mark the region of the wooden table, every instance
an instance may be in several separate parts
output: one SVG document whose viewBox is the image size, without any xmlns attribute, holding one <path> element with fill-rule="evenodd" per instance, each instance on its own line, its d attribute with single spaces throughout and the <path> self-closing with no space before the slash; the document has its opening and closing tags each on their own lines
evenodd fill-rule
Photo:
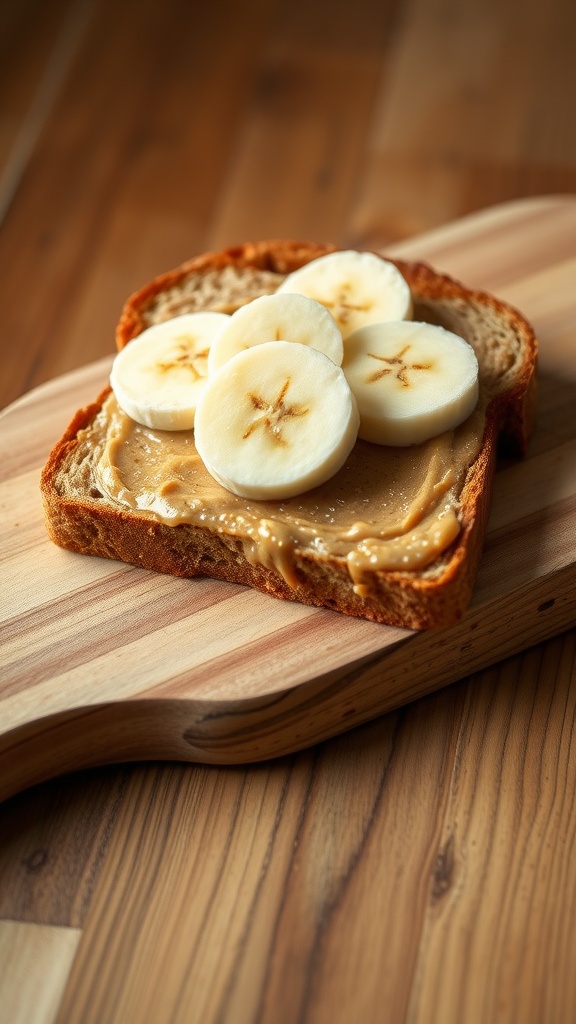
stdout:
<svg viewBox="0 0 576 1024">
<path fill-rule="evenodd" d="M 64 776 L 18 794 L 0 806 L 0 1020 L 2 1024 L 186 1022 L 346 1024 L 350 1021 L 431 1024 L 563 1024 L 576 1019 L 576 752 L 576 629 L 550 635 L 505 660 L 497 649 L 491 666 L 318 745 L 256 765 L 154 763 L 103 767 Z M 0 137 L 2 229 L 0 235 L 3 337 L 10 335 L 1 394 L 4 405 L 46 380 L 107 355 L 118 306 L 131 287 L 204 247 L 267 234 L 309 235 L 354 244 L 396 246 L 514 302 L 534 321 L 542 345 L 540 412 L 563 454 L 564 480 L 576 434 L 576 201 L 566 196 L 493 207 L 489 203 L 536 191 L 576 191 L 576 158 L 562 120 L 572 103 L 573 61 L 559 58 L 570 51 L 572 6 L 547 22 L 543 46 L 535 14 L 528 12 L 519 27 L 512 7 L 482 14 L 467 0 L 450 34 L 428 18 L 423 5 L 399 5 L 404 16 L 367 0 L 355 30 L 327 23 L 322 4 L 302 49 L 298 4 L 281 18 L 274 3 L 203 11 L 201 47 L 187 5 L 170 2 L 187 31 L 176 32 L 150 2 L 32 2 L 33 20 L 6 5 L 1 37 L 15 58 L 2 64 L 15 128 Z M 431 36 L 452 69 L 451 117 L 426 132 L 412 72 L 426 65 Z M 507 81 L 510 32 L 514 29 L 516 64 L 515 88 L 479 102 L 481 87 Z M 542 105 L 534 103 L 533 59 L 541 52 L 554 55 Z M 283 151 L 283 170 L 271 191 L 267 144 Z M 186 98 L 202 79 L 212 102 L 189 107 Z M 206 163 L 195 164 L 194 139 L 208 139 Z M 447 82 L 439 75 L 430 103 L 444 99 Z M 559 487 L 563 513 L 573 515 L 572 498 Z M 164 152 L 179 154 L 165 182 Z M 564 627 L 570 625 L 572 595 L 564 593 Z M 489 209 L 467 220 L 450 221 L 481 205 Z M 184 79 L 171 70 L 189 54 Z M 229 33 L 221 34 L 222 9 L 229 19 Z"/>
</svg>

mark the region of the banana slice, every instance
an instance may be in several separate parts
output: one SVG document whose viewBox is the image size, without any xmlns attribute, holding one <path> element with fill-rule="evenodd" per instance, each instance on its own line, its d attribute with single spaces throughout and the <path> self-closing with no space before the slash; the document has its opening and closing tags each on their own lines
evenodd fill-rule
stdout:
<svg viewBox="0 0 576 1024">
<path fill-rule="evenodd" d="M 408 319 L 412 316 L 412 299 L 409 285 L 394 264 L 372 253 L 353 251 L 338 251 L 318 258 L 287 276 L 278 289 L 278 293 L 293 292 L 301 293 L 317 300 L 329 309 L 337 323 L 344 339 L 355 330 L 370 323 Z"/>
<path fill-rule="evenodd" d="M 311 347 L 280 340 L 253 346 L 230 359 L 208 381 L 198 405 L 195 424 L 196 447 L 209 472 L 224 487 L 240 496 L 258 499 L 281 499 L 288 498 L 322 484 L 341 468 L 355 443 L 359 422 L 356 403 L 342 370 L 325 354 Z"/>
<path fill-rule="evenodd" d="M 419 322 L 400 322 L 369 325 L 355 332 L 346 341 L 343 369 L 357 400 L 361 420 L 359 437 L 381 444 L 403 446 L 419 443 L 457 426 L 471 414 L 478 400 L 478 363 L 474 350 L 465 340 L 441 327 Z"/>
<path fill-rule="evenodd" d="M 274 294 L 256 298 L 233 313 L 211 345 L 208 361 L 208 373 L 212 374 L 234 355 L 252 346 L 275 340 L 282 340 L 311 346 L 323 352 L 340 366 L 343 356 L 343 340 L 337 324 L 325 306 L 303 295 L 297 294 Z"/>
<path fill-rule="evenodd" d="M 119 406 L 136 422 L 154 429 L 169 430 L 187 430 L 193 427 L 197 403 L 206 382 L 208 353 L 214 336 L 229 318 L 227 314 L 212 312 L 199 312 L 179 316 L 150 327 L 126 345 L 117 355 L 112 366 L 110 381 Z"/>
</svg>

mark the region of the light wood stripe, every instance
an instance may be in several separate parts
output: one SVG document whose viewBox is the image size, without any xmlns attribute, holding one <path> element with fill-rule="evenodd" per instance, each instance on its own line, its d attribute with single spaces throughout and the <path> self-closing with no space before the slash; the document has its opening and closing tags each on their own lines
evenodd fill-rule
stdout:
<svg viewBox="0 0 576 1024">
<path fill-rule="evenodd" d="M 0 920 L 0 1019 L 7 1024 L 52 1024 L 55 1020 L 81 935 L 80 929 Z"/>
<path fill-rule="evenodd" d="M 70 4 L 43 70 L 40 76 L 26 115 L 22 120 L 11 147 L 0 177 L 0 225 L 5 217 L 31 158 L 73 61 L 77 54 L 89 23 L 94 13 L 95 0 L 80 0 L 80 2 Z"/>
<path fill-rule="evenodd" d="M 554 446 L 534 456 L 508 466 L 496 474 L 489 524 L 489 532 L 512 524 L 532 515 L 547 510 L 553 517 L 555 506 L 576 495 L 576 487 L 572 475 L 576 460 L 576 440 L 563 445 Z"/>
<path fill-rule="evenodd" d="M 470 285 L 495 291 L 503 298 L 514 301 L 513 287 L 525 278 L 546 273 L 549 266 L 555 274 L 565 261 L 571 262 L 574 258 L 573 238 L 576 231 L 576 196 L 567 196 L 519 200 L 509 206 L 506 221 L 502 220 L 501 207 L 497 206 L 463 217 L 439 231 L 435 230 L 394 244 L 388 250 L 406 258 L 418 259 L 424 257 L 439 269 L 456 276 Z M 537 246 L 517 244 L 520 230 L 540 240 Z M 468 249 L 465 240 L 474 234 L 474 245 Z M 520 308 L 530 308 L 531 319 L 535 317 L 537 311 L 522 303 Z M 556 298 L 569 304 L 569 295 L 560 295 Z"/>
</svg>

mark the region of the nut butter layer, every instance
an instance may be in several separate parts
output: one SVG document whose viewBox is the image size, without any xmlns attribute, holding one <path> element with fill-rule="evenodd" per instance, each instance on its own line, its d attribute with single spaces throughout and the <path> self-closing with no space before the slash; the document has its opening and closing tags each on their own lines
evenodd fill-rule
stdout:
<svg viewBox="0 0 576 1024">
<path fill-rule="evenodd" d="M 240 538 L 246 559 L 279 571 L 290 586 L 298 586 L 294 556 L 297 549 L 322 558 L 335 558 L 347 564 L 355 589 L 368 595 L 374 570 L 428 570 L 459 533 L 458 508 L 463 479 L 480 446 L 484 419 L 481 409 L 458 429 L 410 449 L 387 448 L 358 440 L 344 467 L 321 486 L 286 501 L 248 501 L 224 489 L 209 475 L 195 448 L 193 431 L 161 432 L 139 425 L 124 414 L 111 394 L 82 439 L 98 455 L 95 468 L 96 488 L 104 495 L 131 510 L 140 512 L 167 525 L 187 524 L 208 526 L 215 532 Z"/>
<path fill-rule="evenodd" d="M 412 629 L 451 624 L 461 616 L 470 597 L 484 534 L 498 437 L 516 455 L 525 451 L 533 413 L 536 342 L 530 326 L 517 312 L 490 296 L 467 289 L 424 265 L 399 263 L 413 291 L 416 318 L 438 323 L 466 338 L 474 346 L 480 365 L 480 401 L 474 413 L 461 427 L 421 445 L 395 449 L 359 441 L 343 469 L 324 485 L 283 503 L 238 499 L 213 481 L 196 453 L 192 432 L 167 433 L 140 427 L 121 412 L 107 389 L 95 404 L 79 412 L 42 473 L 42 485 L 48 530 L 54 542 L 80 552 L 102 555 L 182 576 L 205 574 L 245 584 L 272 595 Z M 146 327 L 181 313 L 210 308 L 229 312 L 258 295 L 273 293 L 288 272 L 330 249 L 316 245 L 282 242 L 257 244 L 197 258 L 148 285 L 128 301 L 117 330 L 117 345 L 121 348 Z"/>
</svg>

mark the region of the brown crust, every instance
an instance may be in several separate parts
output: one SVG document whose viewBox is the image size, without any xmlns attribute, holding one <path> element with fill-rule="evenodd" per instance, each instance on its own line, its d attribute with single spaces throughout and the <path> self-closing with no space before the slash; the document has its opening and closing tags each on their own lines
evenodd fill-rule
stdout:
<svg viewBox="0 0 576 1024">
<path fill-rule="evenodd" d="M 222 269 L 228 266 L 239 268 L 248 267 L 283 274 L 287 274 L 315 258 L 334 250 L 334 246 L 319 243 L 277 240 L 264 242 L 249 243 L 215 252 L 204 253 L 187 261 L 179 267 L 158 276 L 129 298 L 124 306 L 116 332 L 116 343 L 119 350 L 144 329 L 143 313 L 158 294 L 178 285 L 185 278 L 193 275 Z"/>
<path fill-rule="evenodd" d="M 461 618 L 471 595 L 484 538 L 498 442 L 504 440 L 510 453 L 524 454 L 533 420 L 537 342 L 531 327 L 516 310 L 487 293 L 471 290 L 423 263 L 395 262 L 408 281 L 416 301 L 432 302 L 447 307 L 457 304 L 481 307 L 515 336 L 523 354 L 509 385 L 489 402 L 482 448 L 468 472 L 461 498 L 461 531 L 454 545 L 444 555 L 437 575 L 381 571 L 375 574 L 372 598 L 359 598 L 353 591 L 347 568 L 335 559 L 324 559 L 297 550 L 295 565 L 299 586 L 292 590 L 279 573 L 246 561 L 240 539 L 217 535 L 205 528 L 184 524 L 172 528 L 86 494 L 68 495 L 57 492 L 55 478 L 79 441 L 77 434 L 93 420 L 109 391 L 108 387 L 94 403 L 77 412 L 65 434 L 53 450 L 42 474 L 41 485 L 48 532 L 54 542 L 73 551 L 118 559 L 156 571 L 181 576 L 207 575 L 246 585 L 276 597 L 336 609 L 343 613 L 385 623 L 417 629 L 449 625 Z M 200 256 L 152 281 L 127 301 L 115 334 L 119 349 L 144 329 L 143 314 L 158 294 L 177 285 L 186 277 L 230 265 L 287 273 L 335 247 L 313 243 L 277 241 L 254 243 Z"/>
</svg>

